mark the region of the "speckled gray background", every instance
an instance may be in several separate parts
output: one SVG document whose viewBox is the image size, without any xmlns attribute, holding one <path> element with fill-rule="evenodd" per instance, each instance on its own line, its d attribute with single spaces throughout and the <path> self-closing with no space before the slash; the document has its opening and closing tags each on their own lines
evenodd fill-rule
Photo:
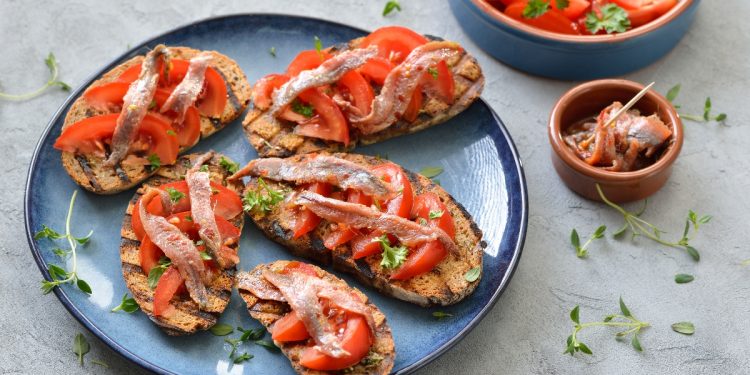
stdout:
<svg viewBox="0 0 750 375">
<path fill-rule="evenodd" d="M 750 267 L 741 267 L 741 260 L 750 258 L 748 243 L 750 113 L 748 95 L 750 87 L 750 2 L 743 0 L 704 0 L 691 31 L 675 50 L 654 65 L 626 77 L 641 82 L 657 81 L 657 89 L 663 92 L 676 83 L 684 84 L 679 101 L 686 111 L 700 112 L 704 98 L 711 95 L 715 109 L 728 113 L 730 126 L 686 122 L 686 142 L 669 184 L 652 199 L 645 217 L 678 235 L 688 208 L 715 216 L 693 242 L 703 255 L 699 264 L 682 253 L 642 240 L 635 243 L 608 238 L 593 245 L 588 260 L 577 259 L 567 241 L 572 226 L 587 234 L 603 223 L 615 228 L 621 221 L 617 214 L 601 205 L 583 200 L 563 187 L 551 167 L 546 132 L 547 117 L 555 100 L 573 84 L 531 77 L 502 65 L 476 48 L 461 31 L 445 2 L 402 0 L 403 12 L 386 18 L 380 16 L 385 1 L 239 1 L 203 2 L 132 1 L 0 1 L 0 89 L 19 92 L 42 84 L 47 72 L 42 60 L 50 50 L 59 58 L 62 79 L 75 86 L 131 45 L 176 26 L 211 16 L 244 12 L 280 12 L 318 17 L 371 29 L 394 22 L 461 42 L 478 57 L 488 78 L 484 97 L 502 117 L 515 140 L 525 165 L 530 199 L 529 229 L 523 257 L 509 288 L 483 322 L 458 345 L 419 373 L 425 374 L 546 373 L 750 374 Z M 42 97 L 22 103 L 0 102 L 1 159 L 0 198 L 0 248 L 3 263 L 0 269 L 0 373 L 5 374 L 142 373 L 140 369 L 117 356 L 86 331 L 93 347 L 86 359 L 99 359 L 109 364 L 109 370 L 88 363 L 81 369 L 70 349 L 75 334 L 84 330 L 52 295 L 42 296 L 38 288 L 41 277 L 28 249 L 23 228 L 23 187 L 32 150 L 46 123 L 67 95 L 54 89 Z M 591 329 L 580 336 L 594 350 L 594 356 L 572 358 L 561 354 L 571 326 L 567 312 L 580 303 L 582 320 L 596 320 L 617 309 L 617 299 L 621 294 L 638 317 L 653 324 L 640 338 L 645 351 L 638 354 L 626 344 L 614 341 L 611 329 Z M 672 332 L 669 324 L 685 319 L 696 323 L 696 334 L 688 337 Z M 697 276 L 692 284 L 676 285 L 672 279 L 679 271 Z"/>
</svg>

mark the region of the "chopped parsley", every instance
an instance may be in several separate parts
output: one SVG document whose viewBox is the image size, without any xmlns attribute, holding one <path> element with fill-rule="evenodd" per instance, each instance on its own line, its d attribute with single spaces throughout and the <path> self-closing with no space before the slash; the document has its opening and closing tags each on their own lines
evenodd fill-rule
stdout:
<svg viewBox="0 0 750 375">
<path fill-rule="evenodd" d="M 441 218 L 442 217 L 444 213 L 442 210 L 437 210 L 439 211 L 430 211 L 429 213 L 429 217 L 430 219 L 434 219 Z"/>
<path fill-rule="evenodd" d="M 161 161 L 158 155 L 156 154 L 150 154 L 147 159 L 149 163 L 149 167 L 151 171 L 153 171 L 161 167 Z"/>
<path fill-rule="evenodd" d="M 166 190 L 172 203 L 176 203 L 181 199 L 185 197 L 185 194 L 176 189 L 171 187 L 167 187 Z"/>
<path fill-rule="evenodd" d="M 382 255 L 382 260 L 380 264 L 383 268 L 395 269 L 401 266 L 406 259 L 408 252 L 407 248 L 405 246 L 401 246 L 395 247 L 391 246 L 388 236 L 384 234 L 376 240 L 380 243 L 383 250 Z"/>
<path fill-rule="evenodd" d="M 220 166 L 230 173 L 236 173 L 239 169 L 239 164 L 227 159 L 223 156 L 222 155 L 219 162 Z"/>
<path fill-rule="evenodd" d="M 527 4 L 523 10 L 522 15 L 525 18 L 530 19 L 537 18 L 541 16 L 546 13 L 549 9 L 550 3 L 546 0 L 529 0 Z"/>
<path fill-rule="evenodd" d="M 292 104 L 292 111 L 296 113 L 300 114 L 307 118 L 311 118 L 314 114 L 314 110 L 312 106 L 310 105 L 305 104 L 298 100 L 295 100 Z"/>
<path fill-rule="evenodd" d="M 438 72 L 437 68 L 433 67 L 429 67 L 427 70 L 429 74 L 433 77 L 433 79 L 437 80 L 438 78 Z"/>
<path fill-rule="evenodd" d="M 596 11 L 592 11 L 587 14 L 585 20 L 585 27 L 593 34 L 595 34 L 602 30 L 604 30 L 608 34 L 624 32 L 630 28 L 631 24 L 626 11 L 622 8 L 615 4 L 610 3 L 599 8 L 599 15 Z"/>
<path fill-rule="evenodd" d="M 269 187 L 262 178 L 258 178 L 257 186 L 255 190 L 248 190 L 243 198 L 243 211 L 264 214 L 271 211 L 275 205 L 276 205 L 284 199 L 284 192 L 275 190 Z"/>
</svg>

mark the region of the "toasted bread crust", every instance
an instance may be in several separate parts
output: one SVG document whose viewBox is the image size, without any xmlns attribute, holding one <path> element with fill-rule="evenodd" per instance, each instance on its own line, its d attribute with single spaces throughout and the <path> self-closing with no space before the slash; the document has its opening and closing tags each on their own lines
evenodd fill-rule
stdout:
<svg viewBox="0 0 750 375">
<path fill-rule="evenodd" d="M 461 55 L 454 59 L 446 62 L 453 75 L 455 86 L 455 100 L 451 106 L 433 97 L 426 96 L 417 120 L 412 123 L 401 120 L 380 132 L 367 135 L 360 134 L 356 129 L 350 129 L 351 137 L 349 148 L 338 142 L 332 142 L 300 135 L 294 133 L 294 123 L 282 120 L 271 121 L 265 114 L 266 112 L 254 108 L 250 110 L 243 121 L 243 129 L 252 146 L 256 149 L 260 157 L 286 157 L 296 154 L 324 151 L 331 152 L 345 152 L 353 149 L 357 144 L 366 145 L 383 141 L 398 136 L 417 132 L 446 121 L 468 108 L 481 94 L 484 84 L 484 77 L 477 61 L 473 56 L 463 51 Z M 364 38 L 358 38 L 337 48 L 334 52 L 357 48 Z"/>
<path fill-rule="evenodd" d="M 171 182 L 179 181 L 189 168 L 193 161 L 200 154 L 190 154 L 179 157 L 176 164 L 158 169 L 156 174 L 147 181 L 138 190 L 130 201 L 122 224 L 120 252 L 123 276 L 129 290 L 143 312 L 147 314 L 152 321 L 159 326 L 169 335 L 185 335 L 194 333 L 198 330 L 208 329 L 216 323 L 220 314 L 224 311 L 230 300 L 236 268 L 222 270 L 207 287 L 209 298 L 209 305 L 202 311 L 195 302 L 187 295 L 173 298 L 172 303 L 176 308 L 176 313 L 168 318 L 153 316 L 153 301 L 154 291 L 148 285 L 148 277 L 140 266 L 139 250 L 140 242 L 133 231 L 131 219 L 137 201 L 145 191 L 145 186 L 156 187 Z M 225 181 L 230 174 L 218 164 L 222 154 L 214 154 L 213 158 L 204 164 L 208 166 L 212 182 L 220 183 L 237 192 L 241 191 L 242 184 Z M 244 223 L 244 214 L 239 214 L 229 221 L 241 230 Z M 231 247 L 239 251 L 239 241 Z"/>
<path fill-rule="evenodd" d="M 455 240 L 460 254 L 450 254 L 431 271 L 408 280 L 390 280 L 388 271 L 380 267 L 380 255 L 373 255 L 357 260 L 351 259 L 351 251 L 348 244 L 342 245 L 332 251 L 323 246 L 323 240 L 331 230 L 330 223 L 324 220 L 313 231 L 296 239 L 292 237 L 295 213 L 294 208 L 282 203 L 274 207 L 272 211 L 265 214 L 257 212 L 248 213 L 250 217 L 268 238 L 286 247 L 292 255 L 308 258 L 323 265 L 332 265 L 334 269 L 352 274 L 360 281 L 387 295 L 422 306 L 448 305 L 455 304 L 473 292 L 481 278 L 469 283 L 464 276 L 471 269 L 477 267 L 481 269 L 483 261 L 483 251 L 486 244 L 482 239 L 482 233 L 468 212 L 441 187 L 424 176 L 405 170 L 410 180 L 415 195 L 430 191 L 437 194 L 453 217 L 456 230 Z M 371 156 L 352 154 L 334 154 L 334 156 L 363 165 L 373 166 L 387 162 Z M 291 185 L 272 181 L 264 180 L 268 186 L 278 190 L 286 190 L 288 196 L 293 191 Z M 244 191 L 257 189 L 257 178 L 250 178 Z"/>
<path fill-rule="evenodd" d="M 290 361 L 293 368 L 298 374 L 311 375 L 336 374 L 340 373 L 355 374 L 384 375 L 389 373 L 393 366 L 395 358 L 395 346 L 390 328 L 387 323 L 385 315 L 373 304 L 369 301 L 366 295 L 357 289 L 349 286 L 342 280 L 317 267 L 313 266 L 321 278 L 334 284 L 343 286 L 350 290 L 367 301 L 367 305 L 373 316 L 375 323 L 375 338 L 370 354 L 375 353 L 382 358 L 379 362 L 368 365 L 360 363 L 346 370 L 329 372 L 313 370 L 302 367 L 299 362 L 306 343 L 275 343 Z M 246 290 L 238 289 L 240 296 L 246 302 L 248 311 L 251 317 L 261 322 L 267 329 L 277 320 L 284 316 L 290 309 L 286 303 L 274 301 L 262 300 Z M 280 260 L 272 263 L 259 265 L 249 272 L 239 274 L 238 280 L 242 277 L 261 277 L 263 270 L 284 268 L 289 261 Z"/>
<path fill-rule="evenodd" d="M 133 187 L 155 173 L 146 166 L 134 165 L 122 165 L 115 167 L 105 166 L 102 158 L 91 155 L 78 155 L 68 152 L 62 152 L 62 165 L 74 181 L 79 185 L 92 192 L 99 194 L 114 194 Z M 236 62 L 228 57 L 215 51 L 205 51 L 211 53 L 213 57 L 210 66 L 222 75 L 227 85 L 228 101 L 223 113 L 219 118 L 210 118 L 201 114 L 201 139 L 205 138 L 224 128 L 244 112 L 250 100 L 251 88 L 244 73 Z M 93 106 L 81 95 L 71 106 L 66 116 L 62 130 L 75 123 L 89 117 L 113 113 L 112 110 L 99 109 Z M 87 89 L 113 82 L 126 70 L 132 66 L 141 63 L 143 56 L 136 56 L 104 74 L 101 78 L 92 83 Z M 168 47 L 172 58 L 189 59 L 204 51 L 198 50 L 186 47 Z M 186 151 L 191 147 L 183 147 L 180 152 Z"/>
</svg>

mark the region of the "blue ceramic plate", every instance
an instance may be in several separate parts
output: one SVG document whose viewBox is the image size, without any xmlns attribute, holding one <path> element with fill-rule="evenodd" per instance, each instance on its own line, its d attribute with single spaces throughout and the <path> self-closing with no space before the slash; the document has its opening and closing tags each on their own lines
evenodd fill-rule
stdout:
<svg viewBox="0 0 750 375">
<path fill-rule="evenodd" d="M 112 196 L 96 196 L 77 187 L 60 165 L 60 153 L 51 147 L 59 133 L 68 107 L 96 77 L 120 63 L 159 43 L 220 51 L 236 60 L 252 82 L 269 73 L 281 71 L 300 50 L 313 48 L 313 36 L 318 35 L 325 45 L 346 41 L 364 35 L 364 30 L 320 20 L 279 15 L 236 15 L 211 19 L 185 26 L 150 40 L 125 54 L 98 72 L 72 95 L 51 120 L 34 153 L 27 182 L 25 201 L 26 230 L 32 252 L 44 276 L 48 279 L 47 263 L 62 263 L 52 251 L 56 244 L 50 240 L 33 241 L 33 235 L 44 223 L 54 228 L 63 228 L 68 202 L 73 191 L 80 190 L 75 208 L 73 231 L 80 235 L 93 228 L 94 234 L 90 244 L 79 248 L 78 267 L 80 276 L 92 286 L 93 293 L 89 296 L 68 285 L 55 289 L 55 294 L 74 317 L 117 352 L 145 368 L 158 373 L 209 374 L 294 373 L 285 357 L 258 346 L 245 345 L 242 349 L 256 357 L 240 365 L 230 365 L 225 339 L 206 332 L 187 337 L 168 337 L 143 314 L 109 313 L 127 290 L 122 278 L 119 255 L 120 225 L 131 191 Z M 506 286 L 519 260 L 527 223 L 527 199 L 522 167 L 511 139 L 500 120 L 488 105 L 480 100 L 451 121 L 423 132 L 357 150 L 362 153 L 384 155 L 415 172 L 426 166 L 442 166 L 446 171 L 438 177 L 443 186 L 473 214 L 488 244 L 484 258 L 484 276 L 475 293 L 457 305 L 442 309 L 454 316 L 437 321 L 429 310 L 385 297 L 347 278 L 351 284 L 365 291 L 387 316 L 393 331 L 397 352 L 394 373 L 408 373 L 435 359 L 468 333 L 490 310 Z M 260 263 L 291 258 L 282 247 L 268 240 L 251 223 L 245 227 L 241 242 L 241 269 L 247 270 Z M 245 138 L 239 121 L 201 143 L 194 151 L 217 150 L 244 164 L 257 156 Z M 247 328 L 260 326 L 247 315 L 244 302 L 235 293 L 220 322 Z M 268 52 L 275 46 L 276 58 Z"/>
</svg>

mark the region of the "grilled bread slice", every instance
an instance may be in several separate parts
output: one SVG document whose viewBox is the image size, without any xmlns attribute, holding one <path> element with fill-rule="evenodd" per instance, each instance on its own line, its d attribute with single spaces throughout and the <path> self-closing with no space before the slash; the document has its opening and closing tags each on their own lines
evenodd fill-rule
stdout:
<svg viewBox="0 0 750 375">
<path fill-rule="evenodd" d="M 293 368 L 298 374 L 309 375 L 318 375 L 336 373 L 382 375 L 388 374 L 393 366 L 395 358 L 395 347 L 390 328 L 387 323 L 385 315 L 373 304 L 368 300 L 366 295 L 355 288 L 350 287 L 341 279 L 315 266 L 311 266 L 322 279 L 350 290 L 367 302 L 367 306 L 372 314 L 375 322 L 375 337 L 369 354 L 357 364 L 345 370 L 330 372 L 311 370 L 300 365 L 299 361 L 306 346 L 306 342 L 275 343 L 290 361 Z M 269 300 L 262 300 L 249 291 L 242 289 L 238 289 L 241 298 L 246 302 L 248 311 L 252 318 L 256 319 L 268 329 L 279 319 L 285 315 L 291 310 L 287 303 Z M 264 270 L 271 270 L 284 269 L 290 261 L 279 260 L 272 263 L 259 265 L 249 272 L 240 272 L 237 277 L 238 285 L 244 279 L 261 278 Z"/>
<path fill-rule="evenodd" d="M 483 259 L 483 250 L 486 244 L 482 239 L 482 233 L 468 212 L 441 187 L 428 178 L 404 169 L 410 181 L 415 196 L 425 192 L 432 192 L 438 195 L 453 217 L 456 230 L 455 242 L 459 250 L 458 254 L 450 254 L 431 271 L 408 280 L 390 280 L 388 271 L 380 266 L 381 256 L 378 254 L 355 260 L 351 258 L 351 250 L 347 244 L 341 245 L 331 251 L 324 246 L 323 241 L 332 229 L 330 223 L 324 220 L 311 232 L 294 239 L 293 234 L 295 215 L 295 208 L 283 203 L 275 206 L 267 213 L 253 211 L 247 213 L 265 235 L 272 240 L 285 246 L 293 255 L 308 258 L 325 265 L 332 265 L 333 269 L 349 273 L 365 284 L 370 285 L 384 294 L 422 306 L 450 305 L 458 302 L 473 292 L 480 280 L 470 282 L 465 279 L 466 272 L 477 267 L 481 270 Z M 373 166 L 388 162 L 371 156 L 341 153 L 334 156 L 362 165 Z M 265 183 L 273 189 L 285 192 L 287 197 L 293 193 L 292 185 L 263 179 Z M 256 191 L 258 184 L 258 178 L 249 178 L 245 191 Z M 291 158 L 302 159 L 304 155 L 298 155 Z"/>
<path fill-rule="evenodd" d="M 102 158 L 91 155 L 79 155 L 69 152 L 62 152 L 62 164 L 73 180 L 79 185 L 92 192 L 99 194 L 114 194 L 135 186 L 156 172 L 147 165 L 120 165 L 115 167 L 105 166 Z M 244 112 L 250 100 L 250 85 L 244 73 L 236 62 L 223 54 L 213 51 L 209 51 L 213 58 L 209 66 L 215 69 L 223 78 L 227 87 L 228 99 L 222 115 L 214 119 L 200 114 L 200 139 L 205 138 L 224 128 Z M 119 109 L 102 109 L 91 104 L 81 95 L 71 106 L 66 116 L 63 129 L 86 118 L 112 113 L 119 113 Z M 116 81 L 119 76 L 129 68 L 142 62 L 144 56 L 136 56 L 109 71 L 89 86 L 86 90 Z M 170 57 L 178 59 L 189 59 L 201 53 L 202 51 L 186 47 L 169 47 Z M 179 150 L 185 152 L 189 147 Z"/>
<path fill-rule="evenodd" d="M 454 103 L 450 105 L 427 94 L 419 113 L 418 118 L 412 123 L 402 120 L 379 132 L 367 135 L 360 134 L 356 129 L 350 128 L 350 143 L 348 148 L 342 143 L 326 141 L 321 139 L 303 136 L 294 133 L 295 124 L 285 120 L 270 121 L 265 112 L 256 108 L 251 109 L 243 120 L 243 128 L 251 144 L 257 151 L 260 157 L 286 157 L 296 154 L 324 151 L 333 152 L 343 152 L 351 150 L 358 144 L 367 145 L 379 142 L 402 135 L 414 133 L 449 120 L 469 107 L 480 95 L 484 86 L 484 76 L 476 59 L 464 50 L 457 58 L 446 61 L 453 76 L 455 87 Z M 330 52 L 334 54 L 359 47 L 364 37 L 334 47 Z M 430 40 L 441 40 L 434 37 L 426 36 Z"/>
<path fill-rule="evenodd" d="M 171 300 L 177 311 L 168 318 L 153 316 L 153 303 L 154 291 L 149 287 L 148 278 L 140 266 L 139 249 L 140 243 L 133 229 L 131 220 L 137 201 L 145 191 L 145 186 L 157 187 L 164 184 L 181 180 L 199 154 L 190 154 L 180 157 L 174 165 L 163 167 L 141 187 L 130 201 L 122 224 L 120 254 L 123 276 L 127 286 L 135 300 L 143 312 L 169 335 L 185 335 L 194 333 L 198 330 L 205 330 L 216 324 L 219 316 L 227 306 L 230 299 L 236 268 L 222 270 L 207 287 L 209 298 L 209 305 L 203 310 L 188 296 L 176 296 Z M 220 164 L 222 155 L 217 153 L 203 165 L 208 166 L 212 182 L 221 184 L 238 193 L 242 188 L 241 184 L 225 181 L 229 174 Z M 244 216 L 241 212 L 229 221 L 241 230 L 244 223 Z M 239 241 L 230 246 L 239 251 Z"/>
</svg>

